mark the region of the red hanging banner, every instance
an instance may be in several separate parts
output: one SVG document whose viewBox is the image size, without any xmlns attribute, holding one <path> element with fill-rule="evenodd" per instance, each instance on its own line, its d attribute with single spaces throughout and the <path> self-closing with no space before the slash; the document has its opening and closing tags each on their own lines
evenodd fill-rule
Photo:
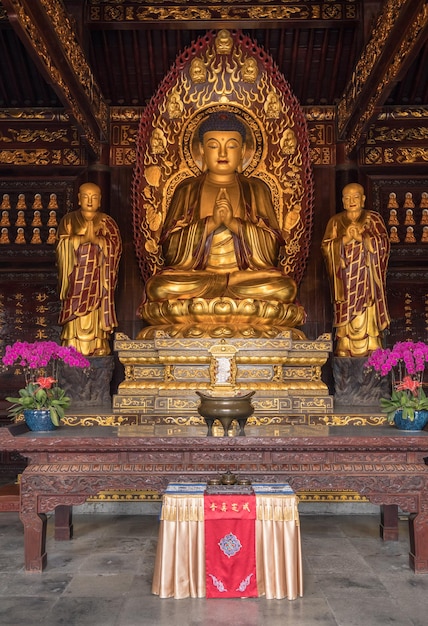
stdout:
<svg viewBox="0 0 428 626">
<path fill-rule="evenodd" d="M 255 535 L 256 499 L 254 495 L 211 495 L 205 494 L 204 499 L 206 576 L 206 598 L 245 597 L 258 597 L 256 571 Z"/>
</svg>

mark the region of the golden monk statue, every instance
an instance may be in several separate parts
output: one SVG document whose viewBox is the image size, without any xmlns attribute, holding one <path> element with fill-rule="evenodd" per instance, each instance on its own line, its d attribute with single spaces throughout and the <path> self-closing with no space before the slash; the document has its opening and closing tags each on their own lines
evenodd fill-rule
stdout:
<svg viewBox="0 0 428 626">
<path fill-rule="evenodd" d="M 109 338 L 117 324 L 114 302 L 114 293 L 117 281 L 118 267 L 122 249 L 120 233 L 117 225 L 111 217 L 99 211 L 101 199 L 101 189 L 93 183 L 81 184 L 78 197 L 80 209 L 66 214 L 61 220 L 58 228 L 56 253 L 59 273 L 59 283 L 61 306 L 59 322 L 63 327 L 61 337 L 62 345 L 72 346 L 86 356 L 103 356 L 110 353 Z"/>
<path fill-rule="evenodd" d="M 330 279 L 332 295 L 334 302 L 334 325 L 337 339 L 335 355 L 342 357 L 364 357 L 381 346 L 382 331 L 389 326 L 390 320 L 388 313 L 385 289 L 386 270 L 389 256 L 390 244 L 387 230 L 379 213 L 364 209 L 365 196 L 363 187 L 355 182 L 344 187 L 342 196 L 344 211 L 331 218 L 328 223 L 322 244 L 322 249 Z"/>
<path fill-rule="evenodd" d="M 168 310 L 175 310 L 170 301 L 192 301 L 186 311 L 197 318 L 198 309 L 203 310 L 202 301 L 220 299 L 216 312 L 227 314 L 226 302 L 248 301 L 246 319 L 263 325 L 280 323 L 291 328 L 304 322 L 303 308 L 295 305 L 289 310 L 287 306 L 294 302 L 297 290 L 295 280 L 284 275 L 278 267 L 279 252 L 285 241 L 276 218 L 269 189 L 260 179 L 247 177 L 240 173 L 245 149 L 245 126 L 234 114 L 225 111 L 213 113 L 201 123 L 199 130 L 200 149 L 206 169 L 201 175 L 184 180 L 175 190 L 167 213 L 160 240 L 165 266 L 146 283 L 146 298 L 142 312 L 147 322 L 157 322 L 161 315 L 153 314 L 156 309 L 153 303 L 169 303 Z M 251 320 L 255 301 L 263 302 L 269 311 Z M 210 322 L 215 323 L 215 311 Z"/>
</svg>

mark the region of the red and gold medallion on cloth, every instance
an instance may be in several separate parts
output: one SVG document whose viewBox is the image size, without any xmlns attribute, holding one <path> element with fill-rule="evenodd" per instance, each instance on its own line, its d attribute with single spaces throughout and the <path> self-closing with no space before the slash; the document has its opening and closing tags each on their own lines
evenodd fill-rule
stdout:
<svg viewBox="0 0 428 626">
<path fill-rule="evenodd" d="M 256 509 L 256 499 L 254 495 L 236 495 L 230 496 L 205 494 L 204 499 L 206 579 L 206 598 L 257 597 L 258 593 L 256 571 L 256 535 L 255 531 Z"/>
</svg>

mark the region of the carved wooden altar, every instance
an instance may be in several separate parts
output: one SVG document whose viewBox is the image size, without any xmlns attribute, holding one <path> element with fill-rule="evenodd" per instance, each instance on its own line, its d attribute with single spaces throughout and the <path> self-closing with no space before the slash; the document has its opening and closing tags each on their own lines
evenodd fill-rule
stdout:
<svg viewBox="0 0 428 626">
<path fill-rule="evenodd" d="M 383 507 L 381 534 L 384 539 L 397 538 L 397 516 L 391 515 L 397 506 L 410 514 L 409 523 L 410 541 L 409 564 L 416 573 L 428 573 L 428 467 L 423 460 L 428 458 L 428 432 L 402 434 L 390 426 L 368 427 L 330 427 L 328 436 L 205 438 L 147 437 L 126 435 L 126 428 L 98 427 L 64 427 L 55 432 L 36 434 L 17 426 L 0 429 L 0 446 L 3 450 L 18 451 L 30 460 L 21 478 L 21 518 L 24 524 L 25 566 L 27 572 L 41 572 L 47 561 L 45 541 L 46 531 L 46 514 L 58 507 L 67 507 L 84 503 L 87 498 L 105 489 L 124 489 L 137 490 L 148 488 L 163 491 L 170 480 L 203 481 L 230 470 L 242 477 L 247 477 L 264 482 L 288 482 L 297 493 L 301 490 L 343 491 L 354 490 Z"/>
</svg>

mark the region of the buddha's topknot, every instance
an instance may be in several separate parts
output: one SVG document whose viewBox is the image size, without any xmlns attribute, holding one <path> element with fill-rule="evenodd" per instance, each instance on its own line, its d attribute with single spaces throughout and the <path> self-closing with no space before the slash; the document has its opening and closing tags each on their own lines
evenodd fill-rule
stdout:
<svg viewBox="0 0 428 626">
<path fill-rule="evenodd" d="M 202 143 L 205 132 L 218 131 L 230 131 L 239 132 L 242 138 L 243 142 L 245 142 L 246 136 L 246 131 L 245 126 L 238 118 L 235 114 L 225 111 L 218 111 L 210 114 L 208 118 L 203 121 L 199 129 L 199 138 Z"/>
</svg>

